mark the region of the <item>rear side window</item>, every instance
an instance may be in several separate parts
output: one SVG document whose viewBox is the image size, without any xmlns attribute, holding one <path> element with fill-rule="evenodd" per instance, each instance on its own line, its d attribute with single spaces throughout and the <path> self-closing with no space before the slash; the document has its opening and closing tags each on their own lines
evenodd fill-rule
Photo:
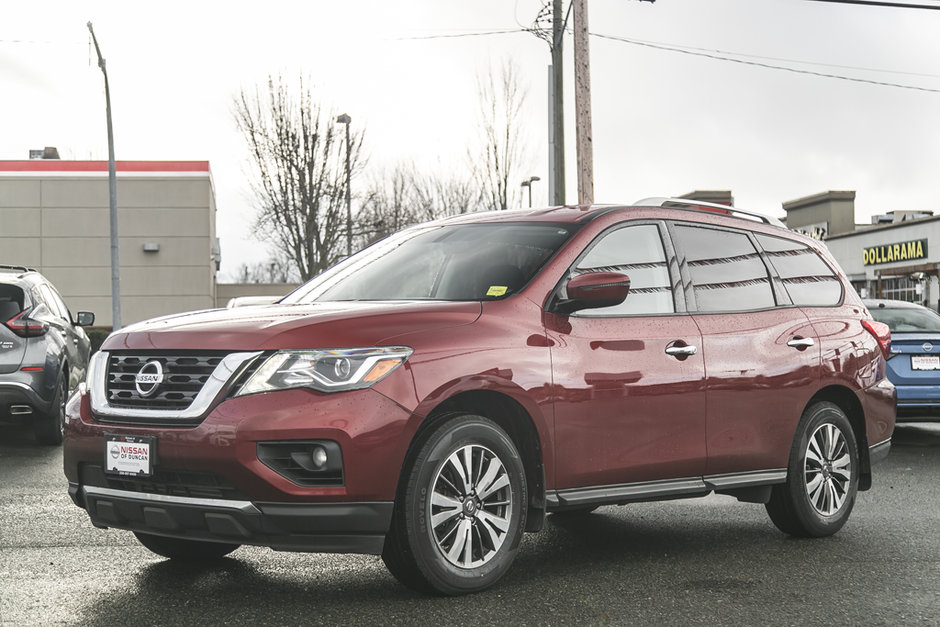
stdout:
<svg viewBox="0 0 940 627">
<path fill-rule="evenodd" d="M 642 315 L 672 313 L 675 309 L 666 258 L 659 229 L 656 225 L 646 224 L 621 228 L 603 235 L 574 268 L 574 275 L 592 272 L 617 272 L 627 275 L 631 281 L 629 294 L 623 303 L 610 307 L 582 311 L 577 315 L 586 316 Z"/>
<path fill-rule="evenodd" d="M 784 238 L 762 235 L 757 235 L 758 242 L 765 251 L 769 261 L 779 276 L 793 303 L 802 306 L 826 306 L 837 305 L 842 301 L 843 293 L 842 284 L 834 270 L 828 266 L 814 249 L 802 243 Z"/>
<path fill-rule="evenodd" d="M 677 225 L 674 231 L 680 256 L 684 256 L 691 280 L 697 310 L 703 312 L 747 311 L 774 307 L 776 303 L 767 269 L 747 234 L 738 232 L 681 225 Z"/>
</svg>

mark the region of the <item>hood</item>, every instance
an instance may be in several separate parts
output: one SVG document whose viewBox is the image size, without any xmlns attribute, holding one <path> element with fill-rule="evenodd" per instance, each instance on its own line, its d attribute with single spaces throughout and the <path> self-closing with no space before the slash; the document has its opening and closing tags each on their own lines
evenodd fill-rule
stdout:
<svg viewBox="0 0 940 627">
<path fill-rule="evenodd" d="M 313 348 L 336 348 L 369 346 L 404 340 L 400 336 L 418 332 L 464 325 L 474 322 L 481 314 L 481 304 L 477 302 L 408 301 L 404 302 L 355 302 L 350 301 L 291 305 L 280 305 L 199 311 L 158 318 L 131 325 L 111 334 L 102 346 L 102 350 L 215 350 L 244 351 Z"/>
</svg>

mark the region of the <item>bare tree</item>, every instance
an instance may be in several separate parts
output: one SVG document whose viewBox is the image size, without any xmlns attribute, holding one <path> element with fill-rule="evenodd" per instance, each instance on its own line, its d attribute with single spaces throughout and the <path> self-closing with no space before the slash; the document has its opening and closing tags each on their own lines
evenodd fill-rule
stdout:
<svg viewBox="0 0 940 627">
<path fill-rule="evenodd" d="M 362 244 L 370 243 L 413 224 L 482 209 L 480 192 L 471 179 L 446 178 L 419 174 L 413 164 L 403 164 L 372 182 L 358 216 L 359 228 L 358 235 Z"/>
<path fill-rule="evenodd" d="M 523 108 L 527 95 L 527 89 L 521 84 L 519 68 L 508 59 L 497 69 L 492 67 L 486 76 L 478 78 L 478 89 L 480 97 L 480 119 L 482 142 L 482 151 L 478 154 L 470 154 L 474 175 L 480 187 L 485 207 L 490 210 L 505 210 L 513 205 L 518 187 L 515 181 L 522 178 L 516 174 L 527 156 L 522 137 Z"/>
<path fill-rule="evenodd" d="M 283 254 L 276 251 L 267 261 L 256 262 L 251 264 L 243 262 L 236 272 L 236 283 L 281 283 L 296 282 L 299 275 L 290 258 Z"/>
<path fill-rule="evenodd" d="M 345 143 L 332 123 L 333 115 L 324 113 L 301 78 L 296 95 L 292 93 L 284 78 L 271 76 L 263 95 L 257 88 L 252 92 L 242 91 L 236 99 L 234 113 L 238 127 L 247 142 L 254 176 L 252 186 L 259 202 L 256 229 L 258 236 L 272 243 L 276 249 L 284 252 L 303 280 L 307 280 L 333 264 L 345 251 Z M 359 167 L 363 132 L 354 132 L 351 140 L 350 161 L 354 170 Z"/>
</svg>

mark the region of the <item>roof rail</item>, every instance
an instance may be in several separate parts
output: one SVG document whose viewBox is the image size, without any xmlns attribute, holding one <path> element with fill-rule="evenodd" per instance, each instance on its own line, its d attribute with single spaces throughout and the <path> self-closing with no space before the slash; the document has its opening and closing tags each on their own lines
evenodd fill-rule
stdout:
<svg viewBox="0 0 940 627">
<path fill-rule="evenodd" d="M 37 270 L 25 266 L 17 265 L 12 265 L 0 264 L 0 269 L 21 271 L 22 272 L 34 272 Z"/>
<path fill-rule="evenodd" d="M 638 200 L 634 205 L 641 206 L 655 206 L 687 210 L 696 210 L 723 214 L 736 217 L 742 217 L 771 225 L 785 228 L 785 224 L 778 219 L 754 212 L 739 209 L 733 206 L 699 201 L 691 199 L 655 197 Z"/>
</svg>

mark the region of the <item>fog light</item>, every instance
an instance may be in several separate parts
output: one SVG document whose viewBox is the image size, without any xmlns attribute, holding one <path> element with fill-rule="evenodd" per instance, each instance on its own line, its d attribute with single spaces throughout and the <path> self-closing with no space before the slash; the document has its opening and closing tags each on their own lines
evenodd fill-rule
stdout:
<svg viewBox="0 0 940 627">
<path fill-rule="evenodd" d="M 303 486 L 340 486 L 344 484 L 342 451 L 338 443 L 330 440 L 295 440 L 291 441 L 277 441 L 257 442 L 257 458 L 265 465 L 294 483 Z"/>
<path fill-rule="evenodd" d="M 312 459 L 314 464 L 317 468 L 321 468 L 325 466 L 328 460 L 328 456 L 326 450 L 320 446 L 316 446 L 313 450 L 312 455 Z"/>
</svg>

